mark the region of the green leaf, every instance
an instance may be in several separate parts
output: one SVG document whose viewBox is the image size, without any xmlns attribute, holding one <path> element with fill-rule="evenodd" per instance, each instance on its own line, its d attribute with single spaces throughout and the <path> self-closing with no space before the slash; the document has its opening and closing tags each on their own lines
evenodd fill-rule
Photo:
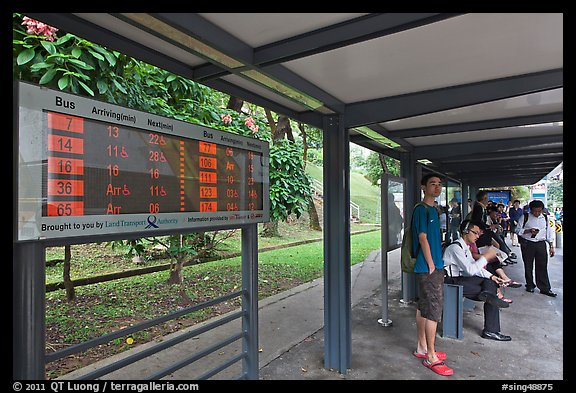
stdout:
<svg viewBox="0 0 576 393">
<path fill-rule="evenodd" d="M 79 48 L 77 47 L 73 49 L 71 53 L 73 57 L 75 57 L 77 60 L 82 54 L 82 50 Z"/>
<path fill-rule="evenodd" d="M 46 49 L 48 53 L 53 55 L 54 54 L 56 53 L 56 49 L 55 45 L 51 42 L 42 40 L 41 42 L 40 40 L 41 45 Z"/>
<path fill-rule="evenodd" d="M 100 94 L 103 94 L 107 92 L 108 90 L 108 84 L 103 80 L 101 79 L 97 81 L 97 87 L 99 91 Z"/>
<path fill-rule="evenodd" d="M 48 83 L 53 79 L 57 72 L 55 69 L 49 69 L 42 77 L 39 82 L 39 84 L 44 84 Z"/>
<path fill-rule="evenodd" d="M 103 55 L 111 66 L 113 66 L 116 64 L 116 60 L 115 56 L 105 49 L 99 46 L 95 45 L 94 48 L 94 49 Z"/>
<path fill-rule="evenodd" d="M 170 82 L 178 78 L 177 77 L 177 76 L 173 74 L 171 74 L 166 78 L 166 82 Z"/>
<path fill-rule="evenodd" d="M 42 69 L 53 67 L 53 65 L 48 63 L 42 62 L 38 63 L 36 63 L 30 66 L 30 70 L 34 72 L 37 72 L 41 70 Z"/>
<path fill-rule="evenodd" d="M 35 52 L 33 48 L 32 48 L 25 50 L 20 53 L 17 58 L 17 63 L 18 65 L 22 65 L 27 63 L 34 58 L 35 54 Z"/>
<path fill-rule="evenodd" d="M 63 90 L 67 88 L 69 84 L 70 80 L 68 75 L 65 75 L 58 80 L 58 86 L 60 90 Z"/>
<path fill-rule="evenodd" d="M 62 37 L 58 38 L 55 43 L 57 44 L 55 45 L 60 45 L 75 37 L 72 34 L 68 33 Z"/>
<path fill-rule="evenodd" d="M 105 59 L 102 55 L 92 50 L 88 50 L 89 53 L 95 58 L 101 61 L 104 61 Z"/>
<path fill-rule="evenodd" d="M 113 80 L 113 82 L 117 88 L 125 94 L 127 94 L 127 92 L 124 88 L 117 80 Z"/>
<path fill-rule="evenodd" d="M 69 61 L 68 62 L 73 64 L 82 69 L 87 70 L 92 70 L 95 68 L 91 66 L 82 61 L 75 59 L 71 58 L 67 60 Z"/>
<path fill-rule="evenodd" d="M 78 82 L 84 89 L 85 90 L 92 96 L 94 96 L 94 93 L 92 89 L 88 87 L 85 83 L 79 80 L 78 81 Z"/>
</svg>

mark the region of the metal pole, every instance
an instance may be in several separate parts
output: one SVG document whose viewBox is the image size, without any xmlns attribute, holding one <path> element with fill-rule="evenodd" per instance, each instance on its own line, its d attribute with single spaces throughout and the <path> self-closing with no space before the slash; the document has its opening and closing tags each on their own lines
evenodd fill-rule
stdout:
<svg viewBox="0 0 576 393">
<path fill-rule="evenodd" d="M 392 322 L 388 317 L 388 253 L 389 243 L 388 238 L 389 224 L 388 203 L 390 202 L 388 199 L 388 178 L 386 174 L 383 174 L 381 181 L 381 229 L 381 278 L 382 314 L 382 318 L 378 320 L 379 324 L 385 327 L 392 326 Z"/>
<path fill-rule="evenodd" d="M 402 155 L 401 170 L 401 176 L 407 179 L 404 206 L 405 216 L 404 228 L 411 227 L 412 210 L 416 202 L 420 200 L 419 189 L 419 183 L 417 179 L 421 178 L 421 168 L 416 163 L 413 153 L 408 152 Z M 409 273 L 401 272 L 401 278 L 402 296 L 401 303 L 407 305 L 412 303 L 416 298 L 416 281 L 415 274 Z"/>
<path fill-rule="evenodd" d="M 13 342 L 12 346 L 13 370 L 13 380 L 45 380 L 45 246 L 40 242 L 27 242 L 25 243 L 13 243 L 13 318 Z"/>
<path fill-rule="evenodd" d="M 324 286 L 324 321 L 325 325 L 324 354 L 324 364 L 326 369 L 335 369 L 344 375 L 351 366 L 351 347 L 352 343 L 351 324 L 351 277 L 350 254 L 350 227 L 349 212 L 350 196 L 349 173 L 349 137 L 348 132 L 343 126 L 344 122 L 342 116 L 325 116 L 323 124 L 324 146 Z"/>
<path fill-rule="evenodd" d="M 242 309 L 244 313 L 242 320 L 242 330 L 244 334 L 243 345 L 243 352 L 247 354 L 243 359 L 243 374 L 248 379 L 255 380 L 259 379 L 258 326 L 258 247 L 257 224 L 250 224 L 242 228 L 241 238 L 242 246 L 242 282 L 243 288 Z"/>
</svg>

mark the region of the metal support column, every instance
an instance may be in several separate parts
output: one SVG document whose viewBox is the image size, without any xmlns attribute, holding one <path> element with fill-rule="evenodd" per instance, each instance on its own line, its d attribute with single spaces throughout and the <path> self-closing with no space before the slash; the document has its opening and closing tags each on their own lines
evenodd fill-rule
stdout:
<svg viewBox="0 0 576 393">
<path fill-rule="evenodd" d="M 12 304 L 13 336 L 12 363 L 14 380 L 45 380 L 45 248 L 42 242 L 27 242 L 25 243 L 13 243 L 13 299 Z"/>
<path fill-rule="evenodd" d="M 406 153 L 402 155 L 401 164 L 401 177 L 406 178 L 405 207 L 405 216 L 404 228 L 411 227 L 412 210 L 414 206 L 420 199 L 420 194 L 419 180 L 417 177 L 417 173 L 422 171 L 417 166 L 412 153 Z M 416 299 L 416 279 L 414 274 L 401 272 L 401 281 L 402 297 L 401 302 L 406 304 L 410 303 Z"/>
<path fill-rule="evenodd" d="M 255 380 L 259 379 L 258 325 L 258 247 L 257 224 L 251 224 L 242 228 L 241 240 L 242 244 L 242 286 L 244 294 L 242 300 L 242 309 L 244 313 L 242 320 L 242 330 L 244 334 L 243 345 L 243 352 L 247 355 L 242 361 L 243 375 L 248 379 Z"/>
<path fill-rule="evenodd" d="M 350 198 L 349 173 L 349 133 L 343 126 L 344 122 L 342 116 L 327 116 L 323 118 L 324 162 L 324 278 L 325 368 L 335 369 L 344 375 L 351 364 L 351 285 L 349 208 Z"/>
<path fill-rule="evenodd" d="M 388 327 L 392 326 L 392 321 L 389 317 L 388 306 L 388 267 L 389 231 L 389 213 L 388 203 L 394 203 L 394 201 L 388 201 L 388 177 L 386 174 L 382 176 L 381 185 L 381 247 L 381 283 L 382 315 L 378 322 L 381 326 Z"/>
<path fill-rule="evenodd" d="M 468 184 L 463 184 L 462 187 L 462 193 L 461 210 L 461 214 L 462 222 L 466 216 L 469 212 L 471 210 L 469 210 L 467 201 L 470 197 L 471 198 Z"/>
</svg>

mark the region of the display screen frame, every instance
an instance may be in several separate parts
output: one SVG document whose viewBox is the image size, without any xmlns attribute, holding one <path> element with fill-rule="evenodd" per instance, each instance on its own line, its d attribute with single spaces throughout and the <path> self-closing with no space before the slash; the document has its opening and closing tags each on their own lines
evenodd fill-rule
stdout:
<svg viewBox="0 0 576 393">
<path fill-rule="evenodd" d="M 269 221 L 269 146 L 268 142 L 145 112 L 81 96 L 47 88 L 19 80 L 14 87 L 14 168 L 14 189 L 16 205 L 14 210 L 14 241 L 37 241 L 73 239 L 89 237 L 119 239 L 241 227 L 243 225 Z M 48 137 L 52 135 L 47 121 L 48 113 L 68 115 L 91 122 L 104 122 L 129 132 L 155 133 L 196 146 L 206 143 L 223 151 L 236 151 L 239 159 L 246 163 L 250 156 L 250 170 L 255 172 L 248 174 L 247 165 L 235 172 L 235 182 L 259 199 L 257 205 L 251 204 L 249 210 L 244 202 L 238 210 L 224 210 L 225 202 L 219 205 L 207 200 L 203 201 L 205 207 L 218 206 L 218 211 L 191 211 L 190 206 L 184 211 L 159 212 L 151 211 L 139 213 L 69 215 L 47 216 L 48 195 L 54 195 L 55 184 L 53 179 L 47 179 L 48 164 L 54 166 L 54 155 Z M 79 193 L 78 187 L 90 183 L 81 177 L 84 181 L 78 181 L 72 176 L 68 182 L 73 193 Z M 189 163 L 197 158 L 197 152 L 189 148 L 182 157 L 189 165 L 201 165 Z M 70 204 L 73 214 L 83 214 L 81 210 L 75 210 L 79 205 Z M 91 142 L 95 139 L 83 140 L 85 150 L 91 148 Z M 256 184 L 259 196 L 246 183 Z M 162 188 L 156 187 L 153 192 L 161 192 Z M 67 145 L 71 151 L 77 152 L 74 147 Z M 73 168 L 72 173 L 81 172 Z M 193 186 L 187 183 L 188 190 Z M 213 161 L 206 159 L 208 165 Z"/>
</svg>

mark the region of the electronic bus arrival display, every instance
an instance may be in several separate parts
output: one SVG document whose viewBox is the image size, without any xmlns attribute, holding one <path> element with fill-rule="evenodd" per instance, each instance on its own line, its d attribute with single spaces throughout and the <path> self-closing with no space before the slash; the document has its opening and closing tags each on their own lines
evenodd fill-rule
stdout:
<svg viewBox="0 0 576 393">
<path fill-rule="evenodd" d="M 18 86 L 18 130 L 19 134 L 18 199 L 18 241 L 117 233 L 150 232 L 177 229 L 214 228 L 269 221 L 269 146 L 266 142 L 79 96 L 20 82 Z"/>
</svg>

